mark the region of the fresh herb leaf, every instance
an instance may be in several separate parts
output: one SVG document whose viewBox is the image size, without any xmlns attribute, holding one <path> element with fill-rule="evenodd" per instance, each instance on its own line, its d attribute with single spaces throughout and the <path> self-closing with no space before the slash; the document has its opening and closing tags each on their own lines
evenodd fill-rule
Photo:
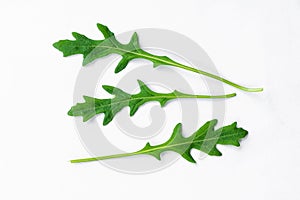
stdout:
<svg viewBox="0 0 300 200">
<path fill-rule="evenodd" d="M 65 57 L 68 56 L 78 54 L 83 54 L 83 66 L 88 64 L 99 58 L 101 58 L 111 54 L 118 54 L 122 56 L 121 60 L 116 67 L 115 72 L 117 73 L 123 70 L 131 60 L 139 58 L 145 59 L 153 62 L 154 67 L 162 65 L 174 66 L 180 68 L 200 74 L 215 79 L 239 89 L 249 92 L 259 92 L 263 90 L 262 88 L 249 88 L 239 85 L 228 80 L 213 74 L 197 69 L 181 64 L 173 60 L 166 56 L 162 56 L 154 55 L 142 50 L 140 46 L 138 41 L 138 37 L 137 33 L 134 33 L 129 43 L 125 44 L 120 43 L 116 38 L 113 32 L 110 31 L 107 26 L 101 24 L 97 24 L 98 29 L 101 31 L 105 39 L 103 40 L 92 40 L 81 34 L 74 32 L 72 34 L 75 40 L 61 40 L 53 44 L 55 48 L 62 52 Z"/>
<path fill-rule="evenodd" d="M 182 136 L 181 129 L 182 125 L 180 123 L 176 125 L 171 136 L 169 140 L 162 144 L 154 146 L 148 143 L 140 150 L 132 153 L 128 153 L 97 157 L 80 159 L 75 160 L 71 160 L 72 163 L 77 163 L 95 161 L 108 159 L 139 155 L 142 154 L 151 155 L 161 161 L 161 153 L 168 151 L 172 151 L 176 152 L 189 162 L 196 163 L 194 159 L 191 155 L 191 149 L 197 149 L 211 156 L 221 156 L 222 154 L 217 148 L 217 144 L 227 145 L 240 146 L 240 140 L 244 138 L 248 133 L 247 131 L 241 128 L 237 128 L 237 124 L 235 121 L 233 124 L 214 130 L 218 120 L 212 120 L 207 122 L 203 126 L 190 136 L 186 138 Z"/>
<path fill-rule="evenodd" d="M 129 106 L 130 110 L 130 116 L 133 116 L 141 105 L 151 101 L 155 101 L 159 102 L 162 107 L 169 101 L 178 98 L 228 98 L 236 96 L 236 93 L 231 94 L 214 96 L 204 95 L 197 95 L 187 94 L 176 91 L 169 93 L 158 93 L 153 91 L 142 82 L 143 81 L 137 80 L 141 91 L 137 94 L 129 94 L 118 88 L 111 86 L 106 85 L 102 86 L 104 90 L 115 96 L 111 99 L 97 99 L 92 97 L 86 96 L 83 97 L 85 101 L 84 103 L 78 103 L 69 110 L 68 115 L 73 116 L 82 116 L 84 122 L 92 118 L 97 114 L 104 113 L 105 116 L 103 121 L 103 125 L 106 125 L 111 122 L 116 114 L 125 107 Z"/>
</svg>

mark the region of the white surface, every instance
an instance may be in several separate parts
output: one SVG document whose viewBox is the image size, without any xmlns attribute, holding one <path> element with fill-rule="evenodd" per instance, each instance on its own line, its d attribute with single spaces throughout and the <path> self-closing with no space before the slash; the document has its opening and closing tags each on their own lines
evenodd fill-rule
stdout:
<svg viewBox="0 0 300 200">
<path fill-rule="evenodd" d="M 136 1 L 74 1 L 21 1 L 13 0 L 0 2 L 1 36 L 1 62 L 0 83 L 1 93 L 0 186 L 0 199 L 50 199 L 133 199 L 182 199 L 279 200 L 284 199 L 295 200 L 300 198 L 299 188 L 300 166 L 300 133 L 297 122 L 300 109 L 299 100 L 300 32 L 300 2 L 296 0 L 234 1 L 209 0 L 163 1 L 154 0 L 146 2 Z M 265 87 L 263 94 L 248 94 L 238 91 L 238 97 L 227 103 L 226 122 L 236 121 L 250 131 L 250 135 L 243 143 L 240 149 L 220 147 L 224 154 L 222 158 L 207 158 L 194 166 L 182 159 L 167 169 L 153 174 L 136 176 L 118 173 L 96 163 L 73 165 L 68 162 L 69 159 L 88 156 L 81 144 L 74 129 L 72 118 L 67 116 L 66 112 L 72 103 L 72 90 L 81 61 L 81 57 L 64 58 L 50 45 L 59 39 L 71 37 L 71 31 L 77 31 L 95 37 L 99 35 L 95 26 L 97 22 L 105 23 L 116 33 L 137 28 L 149 27 L 166 28 L 183 33 L 199 43 L 207 52 L 223 75 L 241 84 Z M 232 88 L 225 87 L 230 91 L 236 91 Z"/>
</svg>

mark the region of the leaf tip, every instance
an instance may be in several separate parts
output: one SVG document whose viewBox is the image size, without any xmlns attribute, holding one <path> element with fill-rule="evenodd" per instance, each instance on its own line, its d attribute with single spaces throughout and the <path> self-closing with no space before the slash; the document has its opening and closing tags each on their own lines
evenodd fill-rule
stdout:
<svg viewBox="0 0 300 200">
<path fill-rule="evenodd" d="M 239 128 L 240 133 L 241 137 L 241 138 L 245 138 L 249 133 L 248 131 L 242 128 Z"/>
<path fill-rule="evenodd" d="M 95 102 L 95 98 L 89 96 L 83 95 L 83 99 L 87 102 L 91 102 L 91 101 Z"/>
<path fill-rule="evenodd" d="M 179 123 L 175 126 L 178 127 L 176 126 L 181 127 L 182 127 L 182 123 Z"/>
<path fill-rule="evenodd" d="M 90 61 L 87 59 L 86 59 L 85 55 L 84 58 L 82 62 L 82 66 L 84 67 L 88 65 L 91 61 Z"/>
<path fill-rule="evenodd" d="M 140 86 L 144 86 L 146 84 L 144 82 L 138 79 L 137 81 L 139 85 Z"/>
<path fill-rule="evenodd" d="M 174 128 L 173 132 L 175 133 L 176 131 L 176 133 L 182 130 L 182 123 L 178 123 Z"/>
<path fill-rule="evenodd" d="M 115 74 L 116 72 L 116 74 L 120 72 L 127 67 L 127 66 L 129 62 L 129 60 L 125 57 L 123 55 L 123 57 L 120 61 L 116 67 L 114 71 Z"/>
<path fill-rule="evenodd" d="M 213 119 L 205 123 L 208 125 L 209 125 L 209 128 L 210 126 L 213 130 L 216 125 L 217 125 L 218 121 L 217 119 Z"/>
<path fill-rule="evenodd" d="M 192 163 L 196 163 L 195 159 L 193 158 L 190 152 L 190 150 L 189 150 L 185 152 L 180 155 L 189 162 Z"/>
<path fill-rule="evenodd" d="M 136 112 L 131 109 L 129 114 L 131 118 L 134 114 L 136 114 L 134 113 Z"/>
<path fill-rule="evenodd" d="M 108 27 L 100 23 L 97 23 L 97 27 L 101 32 L 105 38 L 108 38 L 114 36 L 114 33 L 110 31 Z"/>
<path fill-rule="evenodd" d="M 65 42 L 65 40 L 60 40 L 52 44 L 53 47 L 59 51 L 63 53 L 63 57 L 67 57 L 68 55 L 64 50 L 64 46 L 63 45 Z"/>
<path fill-rule="evenodd" d="M 218 122 L 218 120 L 216 119 L 212 119 L 210 122 L 214 124 L 217 124 Z"/>
<path fill-rule="evenodd" d="M 104 90 L 110 94 L 113 94 L 115 87 L 107 85 L 103 85 L 102 87 Z"/>
<path fill-rule="evenodd" d="M 84 115 L 83 118 L 83 122 L 87 122 L 89 119 L 90 118 L 86 118 Z"/>
<path fill-rule="evenodd" d="M 104 29 L 107 29 L 108 27 L 100 23 L 95 24 L 97 25 L 97 27 L 100 31 Z"/>
<path fill-rule="evenodd" d="M 74 116 L 73 110 L 73 106 L 67 113 L 67 115 L 72 116 Z"/>
<path fill-rule="evenodd" d="M 193 157 L 191 160 L 188 160 L 190 163 L 197 164 L 197 163 Z"/>
<path fill-rule="evenodd" d="M 53 42 L 52 46 L 57 49 L 59 48 L 59 42 L 61 41 L 58 41 L 54 43 Z"/>
<path fill-rule="evenodd" d="M 74 38 L 77 39 L 77 38 L 80 34 L 76 32 L 73 32 L 71 33 Z"/>
<path fill-rule="evenodd" d="M 249 133 L 248 131 L 242 128 L 241 129 L 244 133 L 245 137 L 244 135 L 245 138 Z"/>
<path fill-rule="evenodd" d="M 113 120 L 114 116 L 107 113 L 105 113 L 103 121 L 102 125 L 103 123 L 103 126 L 109 125 L 108 124 Z"/>
</svg>

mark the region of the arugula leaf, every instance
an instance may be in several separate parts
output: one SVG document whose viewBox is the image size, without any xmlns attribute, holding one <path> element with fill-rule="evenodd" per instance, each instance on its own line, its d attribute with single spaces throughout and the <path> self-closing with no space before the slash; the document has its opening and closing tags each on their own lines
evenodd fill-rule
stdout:
<svg viewBox="0 0 300 200">
<path fill-rule="evenodd" d="M 235 121 L 233 124 L 214 130 L 217 123 L 216 119 L 207 122 L 200 128 L 194 133 L 190 136 L 186 138 L 182 136 L 181 130 L 182 126 L 180 123 L 176 125 L 171 136 L 168 141 L 164 143 L 159 145 L 153 146 L 149 143 L 146 144 L 145 147 L 138 151 L 132 153 L 128 153 L 105 156 L 90 158 L 71 160 L 71 163 L 77 163 L 95 161 L 116 158 L 138 155 L 142 154 L 151 155 L 161 161 L 161 153 L 168 151 L 172 151 L 176 152 L 182 156 L 183 158 L 192 163 L 197 163 L 191 155 L 191 149 L 197 149 L 211 156 L 221 156 L 222 154 L 216 147 L 217 144 L 227 145 L 240 146 L 240 140 L 244 138 L 249 133 L 242 128 L 237 128 L 237 124 Z"/>
<path fill-rule="evenodd" d="M 130 110 L 130 116 L 133 116 L 141 105 L 151 101 L 155 101 L 159 102 L 162 107 L 169 101 L 178 98 L 228 98 L 236 96 L 236 93 L 231 94 L 214 96 L 204 95 L 195 95 L 182 93 L 176 90 L 170 93 L 158 93 L 153 91 L 142 82 L 143 81 L 137 80 L 141 91 L 137 94 L 129 94 L 118 88 L 111 86 L 105 85 L 101 87 L 105 90 L 116 97 L 109 99 L 97 99 L 92 97 L 86 96 L 83 97 L 85 101 L 84 103 L 78 103 L 69 110 L 68 115 L 73 116 L 82 116 L 84 122 L 92 118 L 97 114 L 104 113 L 105 116 L 103 121 L 103 125 L 106 125 L 111 122 L 116 114 L 125 107 L 129 106 Z"/>
<path fill-rule="evenodd" d="M 157 67 L 161 65 L 165 65 L 172 66 L 180 68 L 200 74 L 204 75 L 211 78 L 215 79 L 239 89 L 249 92 L 259 92 L 263 90 L 262 88 L 249 88 L 239 85 L 228 80 L 213 74 L 197 69 L 181 64 L 173 60 L 166 56 L 162 56 L 154 55 L 142 50 L 140 46 L 138 41 L 138 37 L 137 33 L 134 33 L 129 43 L 125 44 L 120 43 L 116 38 L 113 32 L 110 31 L 107 26 L 101 24 L 97 24 L 98 29 L 101 31 L 105 39 L 103 40 L 92 40 L 81 34 L 74 32 L 72 34 L 75 40 L 61 40 L 53 44 L 54 47 L 63 53 L 64 57 L 77 54 L 82 54 L 84 59 L 83 60 L 83 66 L 88 64 L 99 58 L 101 58 L 111 54 L 118 54 L 122 56 L 122 58 L 116 67 L 115 72 L 116 74 L 126 68 L 127 65 L 131 60 L 139 58 L 145 59 L 153 62 L 154 67 Z"/>
</svg>

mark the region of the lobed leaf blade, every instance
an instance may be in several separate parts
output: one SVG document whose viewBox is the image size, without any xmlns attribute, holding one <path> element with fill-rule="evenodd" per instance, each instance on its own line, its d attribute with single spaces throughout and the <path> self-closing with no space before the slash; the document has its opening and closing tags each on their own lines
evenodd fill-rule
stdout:
<svg viewBox="0 0 300 200">
<path fill-rule="evenodd" d="M 222 156 L 222 153 L 217 149 L 217 145 L 227 145 L 240 146 L 240 141 L 248 135 L 248 131 L 242 128 L 238 128 L 236 122 L 232 123 L 231 125 L 225 126 L 215 130 L 215 127 L 217 123 L 216 119 L 207 122 L 189 137 L 184 137 L 182 134 L 182 127 L 181 123 L 177 124 L 174 129 L 169 139 L 165 142 L 159 145 L 152 146 L 149 142 L 140 150 L 135 152 L 115 155 L 80 159 L 70 161 L 73 163 L 87 162 L 114 158 L 118 158 L 130 156 L 142 155 L 149 155 L 161 161 L 161 154 L 165 152 L 172 151 L 177 153 L 181 155 L 187 161 L 192 163 L 196 163 L 195 159 L 192 157 L 191 152 L 192 149 L 196 149 L 206 153 L 211 156 Z"/>
<path fill-rule="evenodd" d="M 259 92 L 263 91 L 263 88 L 249 88 L 239 85 L 221 77 L 204 71 L 187 66 L 177 62 L 166 56 L 162 56 L 151 54 L 147 52 L 142 50 L 139 44 L 138 37 L 137 33 L 134 33 L 129 43 L 125 44 L 120 43 L 116 38 L 113 32 L 106 26 L 98 23 L 97 26 L 100 32 L 103 34 L 104 38 L 103 40 L 93 40 L 79 33 L 73 32 L 73 37 L 77 40 L 61 40 L 53 44 L 55 48 L 62 52 L 65 57 L 68 56 L 78 54 L 82 54 L 84 59 L 82 65 L 85 66 L 99 58 L 107 56 L 111 54 L 119 54 L 122 58 L 115 68 L 115 73 L 118 73 L 126 68 L 128 64 L 131 60 L 140 58 L 148 60 L 153 63 L 153 67 L 157 67 L 163 65 L 171 66 L 183 69 L 212 78 L 232 86 L 239 89 L 249 92 Z"/>
<path fill-rule="evenodd" d="M 163 107 L 168 101 L 179 98 L 225 98 L 234 97 L 236 94 L 223 95 L 215 96 L 199 95 L 195 95 L 187 94 L 176 91 L 176 90 L 170 93 L 159 93 L 152 91 L 143 81 L 137 80 L 140 88 L 140 92 L 136 94 L 130 94 L 116 87 L 105 85 L 102 88 L 110 94 L 115 96 L 110 99 L 99 99 L 87 96 L 83 96 L 85 102 L 74 105 L 68 112 L 68 116 L 82 116 L 84 122 L 88 121 L 97 115 L 103 113 L 104 115 L 103 125 L 106 125 L 110 123 L 118 112 L 122 110 L 123 108 L 128 107 L 130 108 L 129 116 L 133 116 L 137 112 L 140 107 L 148 102 L 156 101 Z"/>
</svg>

